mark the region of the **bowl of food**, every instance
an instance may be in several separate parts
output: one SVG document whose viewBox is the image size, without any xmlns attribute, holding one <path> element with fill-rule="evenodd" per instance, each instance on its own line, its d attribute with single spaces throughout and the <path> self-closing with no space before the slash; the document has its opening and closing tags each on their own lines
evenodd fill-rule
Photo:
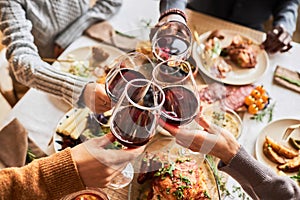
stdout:
<svg viewBox="0 0 300 200">
<path fill-rule="evenodd" d="M 97 188 L 85 188 L 87 189 L 83 190 L 70 194 L 60 200 L 109 200 L 109 198 L 101 189 Z"/>
<path fill-rule="evenodd" d="M 206 119 L 212 123 L 227 130 L 232 133 L 235 137 L 235 138 L 239 138 L 242 132 L 242 121 L 239 115 L 234 111 L 230 109 L 223 106 L 217 105 L 212 104 L 205 107 L 203 109 L 202 113 L 205 118 Z"/>
</svg>

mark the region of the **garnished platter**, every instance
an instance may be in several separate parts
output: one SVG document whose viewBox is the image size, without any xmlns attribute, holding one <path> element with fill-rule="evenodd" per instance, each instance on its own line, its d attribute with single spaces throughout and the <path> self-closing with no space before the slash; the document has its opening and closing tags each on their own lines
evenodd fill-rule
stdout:
<svg viewBox="0 0 300 200">
<path fill-rule="evenodd" d="M 163 137 L 158 135 L 147 147 L 144 154 L 135 163 L 135 171 L 137 172 L 132 182 L 129 187 L 128 199 L 133 200 L 159 199 L 163 200 L 188 198 L 193 199 L 220 199 L 220 196 L 218 186 L 212 170 L 209 164 L 202 154 L 194 153 L 177 145 L 171 137 Z"/>
</svg>

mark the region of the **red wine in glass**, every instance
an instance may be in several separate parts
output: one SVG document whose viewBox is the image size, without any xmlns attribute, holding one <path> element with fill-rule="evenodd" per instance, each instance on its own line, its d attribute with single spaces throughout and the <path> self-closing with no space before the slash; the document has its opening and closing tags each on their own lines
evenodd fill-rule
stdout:
<svg viewBox="0 0 300 200">
<path fill-rule="evenodd" d="M 117 71 L 113 74 L 115 75 L 110 76 L 106 82 L 105 87 L 106 87 L 106 91 L 111 100 L 115 103 L 117 102 L 124 91 L 124 89 L 126 85 L 126 83 L 134 79 L 143 79 L 146 77 L 141 73 L 132 69 L 126 68 L 119 68 L 121 69 L 116 69 Z"/>
<path fill-rule="evenodd" d="M 196 117 L 198 108 L 199 107 L 197 97 L 196 99 L 195 93 L 194 93 L 190 90 L 182 86 L 171 86 L 163 88 L 163 90 L 165 94 L 165 101 L 162 108 L 161 118 L 166 122 L 173 125 L 177 126 L 184 125 L 189 123 Z"/>
<path fill-rule="evenodd" d="M 144 145 L 152 138 L 154 130 L 154 124 L 156 124 L 156 117 L 152 113 L 147 110 L 143 110 L 133 106 L 128 106 L 116 112 L 112 125 L 111 130 L 113 134 L 119 142 L 127 147 L 132 148 Z"/>
</svg>

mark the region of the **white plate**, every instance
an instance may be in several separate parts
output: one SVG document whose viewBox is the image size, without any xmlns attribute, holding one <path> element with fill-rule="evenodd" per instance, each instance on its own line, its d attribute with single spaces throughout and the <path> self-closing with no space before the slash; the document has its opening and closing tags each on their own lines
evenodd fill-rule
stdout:
<svg viewBox="0 0 300 200">
<path fill-rule="evenodd" d="M 294 124 L 298 124 L 300 123 L 300 119 L 282 119 L 274 121 L 273 121 L 263 128 L 258 137 L 256 141 L 256 145 L 255 150 L 257 160 L 274 169 L 277 173 L 280 172 L 277 168 L 278 164 L 276 164 L 271 161 L 264 155 L 263 150 L 263 144 L 265 140 L 265 137 L 268 136 L 278 143 L 288 146 L 291 148 L 293 148 L 288 144 L 288 140 L 284 141 L 283 142 L 282 137 L 287 127 Z M 300 138 L 300 129 L 296 129 L 292 132 L 291 136 L 293 137 Z M 285 173 L 291 175 L 297 173 Z"/>
<path fill-rule="evenodd" d="M 52 139 L 48 146 L 48 153 L 51 154 L 58 152 L 62 149 L 61 141 L 62 142 L 63 142 L 63 138 L 59 133 L 58 135 L 57 131 L 66 121 L 68 119 L 72 118 L 71 123 L 76 126 L 75 127 L 74 132 L 80 135 L 84 132 L 84 136 L 80 136 L 82 140 L 83 138 L 88 139 L 96 136 L 95 134 L 90 131 L 86 132 L 87 128 L 87 123 L 80 120 L 80 119 L 87 118 L 90 116 L 92 118 L 88 121 L 94 120 L 91 114 L 92 114 L 88 108 L 78 109 L 80 108 L 72 108 L 64 115 L 58 123 L 54 134 L 53 135 Z M 78 118 L 78 114 L 76 116 L 76 113 L 81 113 L 81 117 Z M 96 121 L 94 121 L 96 126 L 97 125 L 98 125 Z M 96 134 L 100 134 L 101 130 L 101 128 L 98 133 Z M 81 124 L 82 121 L 85 124 Z M 79 143 L 74 143 L 76 145 Z M 72 140 L 73 143 L 75 140 Z M 72 146 L 68 146 L 66 147 L 70 147 Z M 85 134 L 90 133 L 87 135 Z"/>
<path fill-rule="evenodd" d="M 69 59 L 73 59 L 77 61 L 82 61 L 86 66 L 90 66 L 90 62 L 92 54 L 92 48 L 96 46 L 102 48 L 105 52 L 109 54 L 109 56 L 106 60 L 101 63 L 100 63 L 103 67 L 112 63 L 114 59 L 115 59 L 121 55 L 125 54 L 126 53 L 114 47 L 102 43 L 98 43 L 100 44 L 80 47 L 76 48 L 71 51 L 62 54 L 59 58 L 59 60 Z M 59 70 L 66 72 L 68 71 L 72 63 L 66 62 L 56 62 L 52 64 L 54 65 L 53 66 Z M 88 78 L 98 78 L 93 75 L 92 75 Z"/>
<path fill-rule="evenodd" d="M 210 73 L 207 69 L 203 66 L 201 56 L 201 49 L 196 42 L 193 45 L 192 54 L 197 63 L 199 68 L 204 74 L 212 79 L 226 84 L 237 85 L 243 85 L 252 83 L 258 80 L 265 72 L 269 64 L 268 54 L 263 50 L 259 50 L 257 57 L 257 65 L 253 68 L 243 68 L 232 66 L 232 71 L 226 74 L 226 78 L 219 78 Z M 224 47 L 229 46 L 232 40 L 235 35 L 240 35 L 244 38 L 246 38 L 252 41 L 257 45 L 258 42 L 235 31 L 229 30 L 221 30 L 222 34 L 226 37 L 221 41 L 221 46 Z M 207 37 L 211 34 L 211 30 L 199 36 L 199 40 L 203 45 Z"/>
<path fill-rule="evenodd" d="M 56 131 L 65 121 L 66 120 L 71 117 L 75 117 L 76 112 L 77 112 L 82 109 L 75 108 L 72 108 L 62 117 L 60 121 L 59 121 L 54 134 L 53 135 L 53 140 L 52 138 L 50 145 L 49 143 L 48 151 L 50 151 L 50 154 L 58 152 L 62 149 L 62 145 L 59 143 L 63 141 L 63 137 L 56 133 Z M 80 122 L 76 121 L 76 117 L 75 120 L 72 121 L 72 123 L 78 123 Z M 88 113 L 87 115 L 84 117 L 88 117 Z"/>
</svg>

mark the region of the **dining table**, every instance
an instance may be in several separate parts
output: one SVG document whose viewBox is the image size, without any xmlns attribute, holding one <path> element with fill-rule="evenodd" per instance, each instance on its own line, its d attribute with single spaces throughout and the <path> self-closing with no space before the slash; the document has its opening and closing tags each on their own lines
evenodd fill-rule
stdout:
<svg viewBox="0 0 300 200">
<path fill-rule="evenodd" d="M 57 125 L 62 118 L 72 107 L 61 99 L 33 88 L 31 88 L 17 104 L 12 109 L 1 123 L 0 128 L 3 127 L 14 118 L 17 118 L 24 126 L 28 132 L 29 136 L 42 150 L 48 154 L 52 154 L 53 150 L 49 143 L 55 133 Z M 300 43 L 292 42 L 293 47 L 290 51 L 283 53 L 268 54 L 268 65 L 266 71 L 252 84 L 261 85 L 268 91 L 268 95 L 271 97 L 271 102 L 275 104 L 273 111 L 273 121 L 287 118 L 300 119 L 300 94 L 278 84 L 274 80 L 274 72 L 277 66 L 282 66 L 293 71 L 300 71 L 299 57 L 300 53 Z M 124 0 L 123 4 L 119 12 L 107 21 L 118 31 L 124 33 L 139 29 L 148 28 L 156 23 L 159 17 L 159 1 L 153 0 L 144 1 L 136 0 Z M 233 30 L 250 38 L 260 43 L 266 38 L 266 33 L 255 30 L 210 16 L 187 9 L 186 9 L 188 24 L 192 32 L 196 32 L 200 35 L 212 30 L 221 29 Z M 255 145 L 261 131 L 269 122 L 266 118 L 261 121 L 254 120 L 251 114 L 245 112 L 240 114 L 243 126 L 242 132 L 237 141 L 252 155 L 256 157 Z M 94 46 L 101 42 L 84 35 L 83 35 L 69 45 L 62 54 L 64 55 L 83 46 Z M 128 187 L 116 190 L 105 189 L 112 200 L 123 200 L 128 199 Z M 228 177 L 227 184 L 227 189 L 232 190 L 238 183 L 233 179 Z M 233 193 L 234 199 L 240 199 L 237 194 Z"/>
</svg>

